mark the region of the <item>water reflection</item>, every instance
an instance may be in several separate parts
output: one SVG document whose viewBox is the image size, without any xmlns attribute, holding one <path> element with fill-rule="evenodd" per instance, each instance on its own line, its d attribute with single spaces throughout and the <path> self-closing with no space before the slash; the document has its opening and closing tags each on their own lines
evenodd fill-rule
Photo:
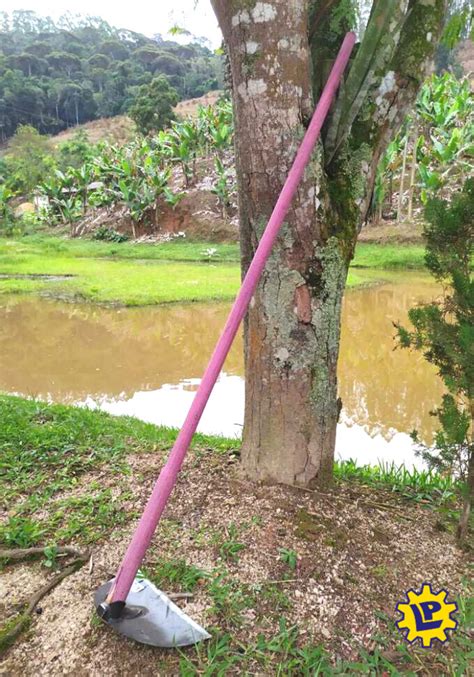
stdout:
<svg viewBox="0 0 474 677">
<path fill-rule="evenodd" d="M 107 309 L 83 305 L 69 305 L 33 298 L 10 298 L 0 302 L 0 390 L 61 402 L 88 404 L 116 414 L 131 414 L 147 421 L 174 426 L 181 424 L 227 314 L 228 304 L 172 306 L 135 309 Z M 404 274 L 382 286 L 348 292 L 344 306 L 340 372 L 340 392 L 344 406 L 338 437 L 337 449 L 339 456 L 373 462 L 379 459 L 412 462 L 414 458 L 409 432 L 416 427 L 427 441 L 431 438 L 434 422 L 428 413 L 440 402 L 442 387 L 432 368 L 418 355 L 403 351 L 394 351 L 393 320 L 406 321 L 407 311 L 414 303 L 432 298 L 437 289 L 421 278 Z M 240 337 L 230 354 L 200 426 L 200 431 L 235 436 L 241 433 L 244 394 L 242 344 Z"/>
</svg>

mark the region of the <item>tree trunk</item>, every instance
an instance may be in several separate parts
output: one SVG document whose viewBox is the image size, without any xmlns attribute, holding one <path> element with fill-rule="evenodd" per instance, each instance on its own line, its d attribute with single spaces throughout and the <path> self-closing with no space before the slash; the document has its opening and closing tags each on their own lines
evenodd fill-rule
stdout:
<svg viewBox="0 0 474 677">
<path fill-rule="evenodd" d="M 463 500 L 463 505 L 457 531 L 457 536 L 460 543 L 464 542 L 468 533 L 469 519 L 471 511 L 471 507 L 474 494 L 474 455 L 472 452 L 469 459 L 468 475 L 466 483 L 464 499 Z"/>
<path fill-rule="evenodd" d="M 245 324 L 246 397 L 242 455 L 243 469 L 254 479 L 303 485 L 326 484 L 332 480 L 336 427 L 341 405 L 337 398 L 337 363 L 339 351 L 341 305 L 347 274 L 359 230 L 369 210 L 379 157 L 398 129 L 424 78 L 424 51 L 431 55 L 442 21 L 442 0 L 427 4 L 422 0 L 404 0 L 400 3 L 375 1 L 367 40 L 358 48 L 354 63 L 311 164 L 305 174 L 250 307 Z M 293 161 L 313 108 L 312 93 L 318 93 L 322 75 L 335 52 L 324 52 L 324 41 L 330 30 L 331 12 L 340 0 L 325 4 L 324 13 L 318 12 L 315 30 L 310 32 L 309 9 L 315 2 L 279 0 L 211 0 L 222 30 L 231 66 L 234 109 L 236 159 L 239 199 L 242 271 L 246 272 Z M 415 45 L 410 33 L 416 21 L 432 32 Z M 375 111 L 369 118 L 364 114 L 367 109 Z M 399 24 L 405 31 L 394 31 Z M 364 96 L 371 104 L 365 107 Z"/>
<path fill-rule="evenodd" d="M 340 312 L 349 260 L 323 223 L 323 205 L 329 201 L 317 159 L 304 177 L 279 239 L 251 305 L 245 325 L 246 365 L 246 399 L 242 457 L 244 469 L 252 478 L 308 485 L 314 480 L 331 481 L 336 429 L 339 410 L 337 395 L 337 362 L 339 350 Z M 231 54 L 235 112 L 237 165 L 240 185 L 245 187 L 245 194 L 240 191 L 240 218 L 243 271 L 247 269 L 267 221 L 275 204 L 304 133 L 303 119 L 312 108 L 310 93 L 309 47 L 306 36 L 307 16 L 302 3 L 289 3 L 279 0 L 277 9 L 280 20 L 275 22 L 272 7 L 266 4 L 251 25 L 246 22 L 246 9 L 240 15 L 240 23 L 226 12 L 227 46 Z M 268 63 L 274 71 L 274 85 L 268 81 Z M 264 49 L 264 59 L 258 49 Z"/>
<path fill-rule="evenodd" d="M 339 349 L 341 303 L 348 267 L 336 250 L 327 245 L 324 256 L 302 256 L 289 268 L 279 262 L 284 255 L 281 249 L 274 256 L 257 293 L 248 317 L 246 329 L 246 396 L 242 459 L 245 470 L 252 478 L 309 486 L 316 480 L 324 484 L 330 482 L 332 477 L 336 427 L 340 411 L 340 404 L 337 398 L 337 364 Z M 312 266 L 321 268 L 320 276 L 315 275 L 316 286 L 311 287 L 299 270 L 304 266 L 309 277 Z"/>
</svg>

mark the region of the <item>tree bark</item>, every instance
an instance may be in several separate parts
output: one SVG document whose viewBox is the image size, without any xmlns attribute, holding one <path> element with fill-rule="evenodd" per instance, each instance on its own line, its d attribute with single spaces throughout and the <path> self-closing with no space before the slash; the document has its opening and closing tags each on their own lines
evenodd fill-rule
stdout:
<svg viewBox="0 0 474 677">
<path fill-rule="evenodd" d="M 471 510 L 472 502 L 474 495 L 474 455 L 472 452 L 469 458 L 468 475 L 466 483 L 465 492 L 461 514 L 457 530 L 457 537 L 461 544 L 464 542 L 468 533 L 469 521 Z"/>
<path fill-rule="evenodd" d="M 321 202 L 327 200 L 320 164 L 317 160 L 305 176 L 252 304 L 245 324 L 246 398 L 242 458 L 244 469 L 254 478 L 307 485 L 316 477 L 330 481 L 338 413 L 337 390 L 337 361 L 339 348 L 340 310 L 348 263 L 330 239 L 322 220 Z M 280 192 L 304 132 L 303 120 L 311 109 L 311 82 L 306 10 L 303 3 L 288 3 L 281 0 L 270 4 L 249 25 L 245 8 L 237 17 L 223 11 L 227 47 L 231 55 L 235 111 L 237 167 L 240 187 L 240 219 L 242 260 L 244 273 L 253 256 L 260 237 Z"/>
<path fill-rule="evenodd" d="M 341 306 L 347 273 L 359 230 L 369 209 L 379 156 L 402 121 L 407 106 L 419 88 L 392 73 L 381 89 L 380 83 L 391 64 L 395 49 L 391 35 L 385 36 L 384 23 L 402 19 L 409 3 L 388 2 L 390 9 L 376 0 L 381 8 L 373 19 L 383 37 L 379 46 L 383 58 L 372 59 L 373 43 L 368 45 L 350 82 L 350 99 L 347 103 L 341 93 L 331 119 L 327 125 L 332 140 L 330 152 L 321 143 L 303 180 L 252 303 L 245 324 L 246 396 L 242 454 L 243 469 L 254 479 L 310 486 L 330 483 L 332 476 L 336 430 L 341 404 L 337 397 L 337 364 L 339 352 Z M 309 43 L 309 1 L 211 0 L 224 35 L 231 65 L 235 123 L 235 140 L 239 199 L 242 271 L 246 271 L 288 173 L 313 108 L 312 95 L 321 79 Z M 367 101 L 380 97 L 377 117 L 360 125 L 361 141 L 352 143 L 351 130 L 362 106 L 361 90 Z M 312 39 L 317 41 L 331 15 L 322 13 Z M 319 68 L 327 69 L 328 52 Z M 383 71 L 375 78 L 371 67 Z"/>
</svg>

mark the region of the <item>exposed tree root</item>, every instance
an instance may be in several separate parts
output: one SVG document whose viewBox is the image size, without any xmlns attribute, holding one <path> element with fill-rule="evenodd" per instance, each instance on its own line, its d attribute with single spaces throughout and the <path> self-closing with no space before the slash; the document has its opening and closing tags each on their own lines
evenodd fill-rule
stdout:
<svg viewBox="0 0 474 677">
<path fill-rule="evenodd" d="M 30 622 L 31 617 L 39 602 L 65 578 L 74 573 L 89 560 L 90 556 L 89 552 L 82 553 L 73 548 L 67 547 L 62 547 L 57 549 L 58 554 L 74 554 L 78 556 L 64 569 L 31 596 L 28 602 L 26 609 L 16 617 L 10 620 L 4 627 L 0 629 L 0 651 L 4 650 L 12 644 L 21 632 L 27 628 Z M 44 552 L 44 548 L 31 548 L 27 549 L 22 549 L 6 551 L 0 551 L 0 557 L 19 560 L 29 556 L 39 554 Z"/>
<path fill-rule="evenodd" d="M 5 550 L 0 550 L 0 559 L 19 560 L 25 559 L 32 556 L 40 555 L 44 555 L 45 549 L 44 547 L 32 547 L 32 548 Z M 86 556 L 89 557 L 91 553 L 84 553 L 73 547 L 66 546 L 55 547 L 55 553 L 58 555 L 75 555 L 79 560 Z"/>
</svg>

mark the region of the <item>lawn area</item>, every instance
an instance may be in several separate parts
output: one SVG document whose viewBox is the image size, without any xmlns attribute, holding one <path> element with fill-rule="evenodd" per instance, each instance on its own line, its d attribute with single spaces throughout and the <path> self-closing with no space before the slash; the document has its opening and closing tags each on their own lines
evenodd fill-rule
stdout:
<svg viewBox="0 0 474 677">
<path fill-rule="evenodd" d="M 58 280 L 9 278 L 0 279 L 0 293 L 45 292 L 54 297 L 103 303 L 115 303 L 131 306 L 148 305 L 160 303 L 196 301 L 229 300 L 234 297 L 240 281 L 240 273 L 237 264 L 218 264 L 178 263 L 170 261 L 136 260 L 119 259 L 111 260 L 92 257 L 85 258 L 53 252 L 46 254 L 40 251 L 33 253 L 24 249 L 21 243 L 17 246 L 8 243 L 0 247 L 0 274 L 27 275 L 49 275 L 54 276 L 69 275 L 73 277 Z"/>
<path fill-rule="evenodd" d="M 0 473 L 2 480 L 0 487 L 0 504 L 10 506 L 8 520 L 0 525 L 0 544 L 11 546 L 28 547 L 47 542 L 65 543 L 74 538 L 85 544 L 93 542 L 125 520 L 122 504 L 130 495 L 117 489 L 127 484 L 121 480 L 131 472 L 126 462 L 127 454 L 142 453 L 158 456 L 171 447 L 176 435 L 175 431 L 145 423 L 133 418 L 125 417 L 114 418 L 105 413 L 60 405 L 48 405 L 43 402 L 0 395 Z M 101 472 L 104 467 L 116 481 L 116 495 L 112 497 L 111 488 L 97 481 L 87 483 L 87 495 L 80 499 L 75 495 L 68 498 L 64 495 L 81 485 L 82 477 Z M 226 451 L 237 443 L 225 439 L 196 435 L 195 443 Z"/>
<path fill-rule="evenodd" d="M 359 242 L 356 248 L 356 252 L 352 264 L 352 268 L 388 269 L 409 269 L 414 270 L 424 268 L 424 261 L 425 247 L 414 244 L 407 245 L 399 244 L 374 244 Z"/>
<path fill-rule="evenodd" d="M 28 236 L 20 239 L 0 239 L 0 275 L 19 276 L 0 278 L 0 293 L 20 293 L 43 292 L 55 297 L 103 303 L 115 303 L 129 306 L 148 305 L 160 303 L 220 300 L 230 300 L 234 298 L 240 284 L 239 253 L 238 244 L 216 244 L 189 242 L 182 240 L 157 245 L 124 243 L 114 244 L 84 240 L 63 239 L 46 236 Z M 418 246 L 373 245 L 360 243 L 348 280 L 348 287 L 370 284 L 384 277 L 380 271 L 421 268 L 423 264 L 423 249 Z M 28 275 L 73 276 L 67 279 L 27 279 Z M 208 249 L 216 250 L 211 259 L 205 253 Z"/>
<path fill-rule="evenodd" d="M 20 564 L 4 559 L 0 575 L 0 585 L 7 593 L 0 601 L 1 624 L 11 627 L 29 596 L 66 567 L 69 559 L 56 555 L 58 546 L 93 547 L 92 566 L 83 566 L 41 601 L 41 610 L 3 656 L 6 674 L 47 674 L 78 663 L 85 674 L 100 674 L 104 661 L 118 672 L 137 674 L 226 675 L 231 674 L 294 675 L 465 674 L 472 655 L 468 629 L 469 617 L 468 555 L 454 546 L 455 513 L 459 505 L 458 488 L 448 479 L 426 473 L 411 474 L 400 470 L 357 468 L 351 462 L 336 465 L 336 486 L 323 492 L 261 486 L 240 479 L 237 470 L 239 450 L 237 441 L 197 435 L 162 523 L 143 564 L 143 573 L 166 591 L 193 595 L 185 610 L 213 634 L 210 643 L 178 652 L 150 650 L 121 638 L 102 626 L 93 612 L 92 592 L 113 574 L 128 542 L 134 521 L 141 512 L 176 432 L 128 418 L 8 396 L 0 396 L 0 439 L 1 505 L 8 507 L 0 528 L 0 548 L 46 547 L 39 559 Z M 395 606 L 409 588 L 426 580 L 446 589 L 459 605 L 459 628 L 448 643 L 431 651 L 408 646 L 395 626 Z M 68 632 L 60 630 L 67 617 Z"/>
</svg>

